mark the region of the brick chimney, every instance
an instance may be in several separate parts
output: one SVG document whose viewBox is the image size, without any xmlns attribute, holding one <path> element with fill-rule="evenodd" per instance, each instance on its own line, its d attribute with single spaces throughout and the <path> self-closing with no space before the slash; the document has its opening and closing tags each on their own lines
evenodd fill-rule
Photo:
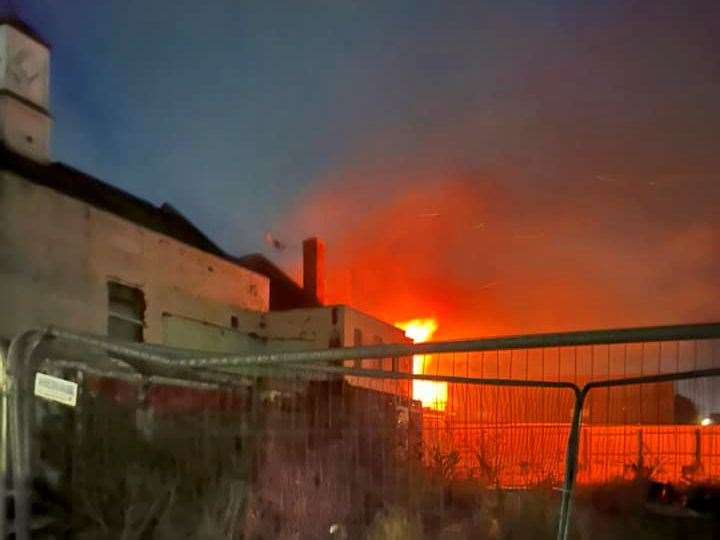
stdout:
<svg viewBox="0 0 720 540">
<path fill-rule="evenodd" d="M 314 237 L 303 240 L 303 287 L 306 292 L 317 299 L 320 304 L 323 304 L 325 299 L 325 244 L 319 239 Z"/>
</svg>

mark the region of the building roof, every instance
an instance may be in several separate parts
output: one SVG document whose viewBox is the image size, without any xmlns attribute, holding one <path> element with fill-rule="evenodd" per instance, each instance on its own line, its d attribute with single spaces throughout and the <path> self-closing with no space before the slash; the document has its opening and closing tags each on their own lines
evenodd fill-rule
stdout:
<svg viewBox="0 0 720 540">
<path fill-rule="evenodd" d="M 48 41 L 43 38 L 37 31 L 23 20 L 20 16 L 14 2 L 11 0 L 0 0 L 0 26 L 4 24 L 11 26 L 24 33 L 36 41 L 48 48 L 50 48 Z"/>
<path fill-rule="evenodd" d="M 242 257 L 234 257 L 223 250 L 172 205 L 164 202 L 160 207 L 71 167 L 60 163 L 42 164 L 17 154 L 0 143 L 0 171 L 9 170 L 32 182 L 49 188 L 86 203 L 96 208 L 109 212 L 143 227 L 165 235 L 183 243 L 224 259 L 232 263 L 270 278 L 270 309 L 287 309 L 320 305 L 315 297 L 309 294 L 296 282 L 262 254 L 253 254 Z M 49 43 L 33 28 L 21 18 L 13 0 L 0 0 L 0 23 L 12 26 L 50 49 Z"/>
<path fill-rule="evenodd" d="M 270 278 L 270 310 L 277 311 L 298 308 L 317 307 L 322 305 L 315 296 L 311 294 L 262 254 L 257 253 L 234 258 L 237 264 Z"/>
<path fill-rule="evenodd" d="M 176 210 L 167 204 L 158 207 L 143 199 L 137 197 L 66 165 L 59 163 L 42 164 L 22 156 L 0 145 L 0 168 L 12 171 L 36 184 L 44 186 L 86 203 L 124 218 L 141 226 L 163 234 L 217 256 L 225 257 L 224 252 L 196 227 Z"/>
<path fill-rule="evenodd" d="M 34 183 L 54 190 L 99 209 L 111 213 L 145 228 L 157 232 L 205 252 L 222 258 L 234 264 L 269 278 L 271 291 L 271 309 L 288 309 L 298 307 L 307 307 L 319 305 L 315 299 L 309 297 L 303 288 L 267 258 L 259 254 L 237 257 L 230 255 L 215 243 L 180 212 L 168 203 L 158 206 L 69 166 L 59 163 L 42 164 L 18 154 L 0 144 L 0 171 L 10 171 Z M 275 308 L 273 304 L 285 307 Z"/>
</svg>

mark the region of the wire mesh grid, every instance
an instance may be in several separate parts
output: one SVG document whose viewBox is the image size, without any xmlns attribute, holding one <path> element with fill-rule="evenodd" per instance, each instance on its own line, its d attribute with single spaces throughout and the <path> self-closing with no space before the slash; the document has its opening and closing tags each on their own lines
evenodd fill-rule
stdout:
<svg viewBox="0 0 720 540">
<path fill-rule="evenodd" d="M 386 537 L 387 528 L 402 527 L 414 537 L 441 537 L 454 531 L 462 537 L 555 536 L 561 496 L 567 492 L 567 450 L 580 385 L 595 381 L 717 367 L 717 342 L 709 340 L 440 352 L 378 358 L 364 356 L 344 361 L 282 364 L 214 361 L 188 368 L 193 353 L 127 345 L 109 353 L 104 340 L 76 340 L 71 348 L 58 336 L 33 354 L 32 368 L 79 384 L 78 405 L 73 409 L 41 400 L 32 400 L 32 469 L 36 499 L 34 511 L 57 517 L 51 526 L 64 535 L 104 538 L 119 536 L 256 538 Z M 710 378 L 593 388 L 582 405 L 583 426 L 579 439 L 577 480 L 581 488 L 630 479 L 659 456 L 670 479 L 692 475 L 714 481 L 718 458 L 718 434 L 713 426 L 700 426 L 675 397 L 688 394 L 698 413 L 710 414 L 716 405 Z M 580 496 L 580 517 L 587 504 Z"/>
<path fill-rule="evenodd" d="M 441 535 L 445 529 L 459 528 L 467 538 L 486 534 L 503 520 L 498 509 L 499 488 L 518 471 L 504 471 L 504 447 L 496 443 L 500 430 L 500 408 L 519 410 L 526 395 L 476 384 L 438 380 L 422 382 L 445 386 L 445 401 L 424 404 L 413 396 L 415 380 L 390 377 L 411 369 L 408 359 L 364 359 L 348 372 L 341 366 L 304 369 L 277 369 L 273 376 L 259 376 L 244 368 L 227 368 L 240 383 L 229 385 L 182 380 L 121 367 L 128 358 L 81 347 L 57 348 L 53 342 L 37 356 L 37 372 L 78 383 L 78 401 L 74 408 L 41 399 L 32 400 L 33 514 L 54 518 L 43 530 L 74 537 L 97 538 L 151 536 L 155 538 L 324 538 L 342 535 L 353 538 L 384 537 L 388 527 L 402 526 L 416 537 Z M 554 532 L 558 497 L 538 475 L 537 485 L 547 509 L 541 521 L 549 536 Z M 474 428 L 483 407 L 497 409 L 495 430 Z M 566 393 L 566 423 L 572 406 L 572 390 L 551 390 Z M 552 483 L 561 483 L 561 466 Z M 507 519 L 504 528 L 521 521 Z"/>
</svg>

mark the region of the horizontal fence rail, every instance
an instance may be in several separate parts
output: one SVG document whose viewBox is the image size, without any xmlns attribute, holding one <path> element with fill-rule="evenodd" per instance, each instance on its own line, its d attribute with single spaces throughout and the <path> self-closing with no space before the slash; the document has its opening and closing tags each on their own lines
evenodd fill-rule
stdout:
<svg viewBox="0 0 720 540">
<path fill-rule="evenodd" d="M 114 342 L 110 339 L 54 328 L 26 332 L 13 341 L 6 361 L 9 435 L 13 479 L 17 538 L 28 538 L 31 521 L 30 497 L 32 476 L 33 382 L 37 370 L 57 370 L 124 382 L 142 390 L 136 398 L 147 404 L 183 404 L 183 395 L 161 389 L 172 387 L 196 392 L 195 403 L 204 410 L 244 407 L 248 399 L 272 403 L 276 394 L 297 396 L 280 406 L 292 412 L 278 433 L 303 437 L 306 445 L 317 437 L 351 441 L 362 434 L 386 452 L 387 441 L 395 441 L 401 428 L 406 442 L 412 440 L 406 426 L 415 425 L 423 449 L 419 455 L 424 467 L 436 474 L 471 478 L 498 489 L 520 488 L 547 483 L 562 487 L 556 538 L 568 539 L 575 482 L 602 482 L 613 476 L 608 460 L 628 460 L 665 433 L 675 441 L 692 441 L 691 454 L 713 470 L 716 442 L 709 429 L 697 436 L 697 428 L 686 426 L 660 427 L 676 382 L 720 377 L 720 367 L 679 370 L 686 360 L 679 344 L 687 342 L 695 345 L 691 366 L 699 367 L 698 359 L 716 361 L 715 348 L 698 353 L 698 341 L 720 339 L 720 324 L 693 325 L 532 335 L 407 345 L 388 345 L 252 355 L 207 353 L 150 345 Z M 617 427 L 601 424 L 615 414 L 608 389 L 642 386 L 659 406 L 646 417 L 655 424 Z M 372 434 L 347 413 L 354 399 L 367 422 L 370 414 L 394 417 L 396 409 L 406 411 L 389 424 L 379 423 Z M 324 401 L 301 404 L 296 389 L 299 380 L 304 389 L 323 381 Z M 443 403 L 416 401 L 414 394 L 417 386 L 444 388 Z M 384 469 L 397 460 L 389 452 L 384 466 L 374 472 L 385 483 L 392 477 L 394 493 L 402 474 Z M 425 372 L 394 371 L 397 358 L 422 359 Z M 263 390 L 267 398 L 258 398 L 258 380 L 288 380 L 276 390 Z M 278 448 L 292 463 L 293 449 L 274 435 L 264 443 Z M 302 407 L 315 407 L 310 417 L 320 424 L 298 424 Z M 588 405 L 590 392 L 608 392 L 602 403 Z M 651 355 L 655 370 L 674 369 L 672 373 L 644 374 Z M 233 437 L 254 437 L 254 428 L 238 427 Z M 347 455 L 363 461 L 362 444 L 354 444 Z M 638 398 L 632 391 L 621 401 L 623 408 L 644 397 L 641 390 Z M 602 461 L 602 473 L 583 469 L 594 459 Z M 623 450 L 611 450 L 606 441 L 621 438 Z M 638 357 L 639 375 L 635 376 L 625 368 Z M 336 470 L 325 461 L 314 464 L 322 471 Z M 678 350 L 661 348 L 665 342 L 675 342 Z M 251 405 L 249 415 L 259 415 L 260 405 Z M 118 396 L 136 392 L 117 387 Z M 677 458 L 677 471 L 689 466 Z M 585 360 L 590 367 L 589 374 L 582 371 Z M 336 395 L 337 383 L 347 389 Z M 581 459 L 583 450 L 595 456 Z M 640 352 L 627 349 L 640 343 Z M 616 363 L 624 372 L 612 372 Z M 659 352 L 647 345 L 660 344 Z M 270 419 L 281 412 L 268 412 Z"/>
<path fill-rule="evenodd" d="M 206 356 L 177 358 L 173 360 L 166 354 L 144 351 L 142 347 L 121 344 L 100 338 L 52 327 L 38 332 L 57 337 L 105 347 L 111 346 L 116 350 L 138 358 L 150 360 L 163 364 L 197 367 L 202 366 L 238 366 L 246 364 L 258 364 L 265 365 L 300 362 L 306 363 L 371 358 L 378 358 L 460 352 L 499 351 L 504 350 L 651 342 L 682 341 L 720 338 L 720 323 L 698 324 L 625 329 L 580 331 L 576 332 L 539 334 L 454 341 L 421 343 L 409 345 L 395 344 L 276 353 L 243 355 L 211 354 Z"/>
</svg>

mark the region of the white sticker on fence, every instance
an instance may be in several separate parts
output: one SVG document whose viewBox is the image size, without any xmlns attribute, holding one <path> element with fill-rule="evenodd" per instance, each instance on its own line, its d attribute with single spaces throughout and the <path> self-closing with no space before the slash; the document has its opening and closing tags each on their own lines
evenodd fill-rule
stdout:
<svg viewBox="0 0 720 540">
<path fill-rule="evenodd" d="M 54 401 L 73 407 L 76 405 L 77 395 L 77 383 L 48 375 L 43 373 L 36 373 L 34 391 L 35 395 L 49 400 Z"/>
</svg>

